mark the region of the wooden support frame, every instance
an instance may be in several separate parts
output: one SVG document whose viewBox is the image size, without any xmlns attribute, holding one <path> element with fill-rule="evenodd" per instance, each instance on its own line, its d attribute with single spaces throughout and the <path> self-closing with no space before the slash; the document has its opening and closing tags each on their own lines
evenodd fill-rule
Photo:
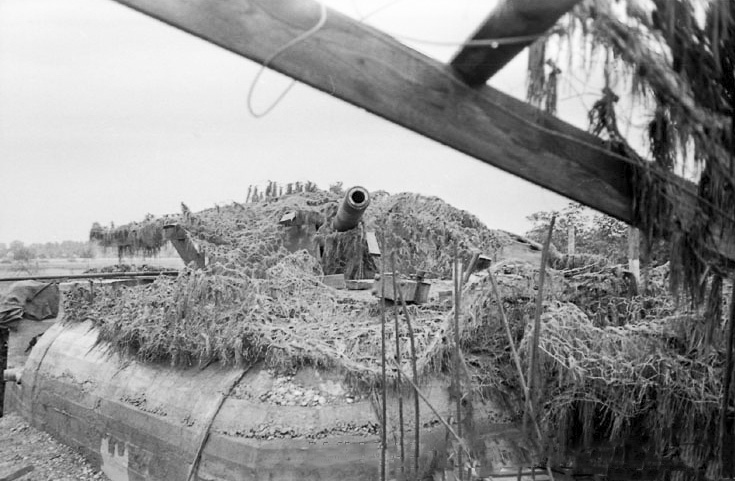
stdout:
<svg viewBox="0 0 735 481">
<path fill-rule="evenodd" d="M 323 21 L 321 28 L 272 59 L 268 67 L 496 167 L 633 225 L 638 223 L 633 214 L 633 192 L 631 181 L 636 167 L 608 151 L 599 139 L 535 108 L 487 86 L 472 88 L 457 76 L 450 66 L 439 63 L 405 46 L 382 32 L 328 9 L 326 19 L 321 19 L 322 10 L 318 3 L 301 0 L 114 0 L 256 62 L 267 60 L 281 47 Z M 686 231 L 700 214 L 695 189 L 672 174 L 670 196 L 683 213 L 678 220 Z M 720 217 L 710 232 L 709 248 L 735 261 L 735 228 Z"/>
<path fill-rule="evenodd" d="M 204 255 L 197 248 L 197 247 L 190 238 L 186 230 L 178 224 L 168 224 L 163 227 L 164 238 L 170 241 L 186 265 L 194 262 L 197 268 L 201 268 L 205 267 L 206 260 Z"/>
<path fill-rule="evenodd" d="M 454 58 L 450 63 L 459 77 L 472 86 L 482 85 L 525 48 L 534 42 L 536 36 L 540 36 L 553 26 L 561 16 L 573 8 L 581 0 L 501 0 L 483 23 L 470 38 L 468 43 Z M 472 42 L 494 40 L 498 42 L 494 45 L 473 45 Z"/>
</svg>

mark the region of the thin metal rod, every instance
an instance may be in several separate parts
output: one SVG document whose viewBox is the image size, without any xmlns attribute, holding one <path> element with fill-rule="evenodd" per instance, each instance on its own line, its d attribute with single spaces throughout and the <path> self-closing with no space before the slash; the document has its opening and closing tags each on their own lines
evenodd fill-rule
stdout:
<svg viewBox="0 0 735 481">
<path fill-rule="evenodd" d="M 724 465 L 723 463 L 726 458 L 724 455 L 725 448 L 726 428 L 726 417 L 730 399 L 730 390 L 733 368 L 733 346 L 735 331 L 734 327 L 735 323 L 735 279 L 734 277 L 730 307 L 730 312 L 729 316 L 726 360 L 725 370 L 723 374 L 723 381 L 724 389 L 720 416 L 719 437 L 719 453 L 720 469 L 724 472 Z M 727 471 L 732 471 L 732 464 L 730 464 Z"/>
<path fill-rule="evenodd" d="M 502 318 L 516 368 L 518 372 L 519 380 L 525 399 L 526 406 L 530 405 L 530 400 L 528 387 L 526 383 L 519 355 L 516 349 L 509 323 L 503 307 L 502 301 L 494 274 L 489 271 L 489 277 L 495 298 Z"/>
<path fill-rule="evenodd" d="M 524 376 L 523 371 L 517 349 L 516 349 L 509 323 L 503 306 L 502 301 L 494 274 L 489 270 L 489 275 L 494 295 L 503 321 L 513 357 L 517 370 L 521 387 L 524 393 L 525 401 L 525 407 L 529 413 L 534 425 L 539 442 L 541 442 L 542 434 L 531 403 L 530 394 Z M 554 481 L 554 477 L 550 467 L 547 464 L 546 469 L 550 480 Z M 519 466 L 519 480 L 521 476 L 520 472 L 521 468 Z"/>
<path fill-rule="evenodd" d="M 31 280 L 49 280 L 72 279 L 103 279 L 129 277 L 155 277 L 159 275 L 175 276 L 179 275 L 180 271 L 169 270 L 169 271 L 132 272 L 106 273 L 73 274 L 65 275 L 37 275 L 17 277 L 8 277 L 0 278 L 0 282 Z"/>
<path fill-rule="evenodd" d="M 385 261 L 381 256 L 381 298 L 380 303 L 381 325 L 381 394 L 382 398 L 381 441 L 381 481 L 386 481 L 386 461 L 387 439 L 387 407 L 386 403 L 387 397 L 386 349 L 386 345 L 385 328 L 386 324 L 385 303 Z"/>
<path fill-rule="evenodd" d="M 399 288 L 398 295 L 407 325 L 410 343 L 410 356 L 413 380 L 417 386 L 419 382 L 418 375 L 414 332 L 412 326 L 410 313 L 409 312 L 401 290 Z M 416 394 L 414 397 L 414 414 L 415 436 L 414 459 L 414 472 L 418 475 L 419 469 L 420 447 L 420 407 L 419 398 Z M 395 259 L 395 251 L 391 254 L 392 270 L 396 274 Z"/>
<path fill-rule="evenodd" d="M 401 372 L 400 369 L 397 373 L 398 400 L 399 418 L 400 450 L 401 472 L 404 472 L 405 464 L 404 428 L 403 405 L 403 398 L 401 384 Z M 395 301 L 397 296 L 398 289 L 395 270 L 393 270 L 392 275 L 393 294 L 394 304 L 395 338 L 395 343 L 396 347 L 395 356 L 396 361 L 399 366 L 401 362 L 400 333 L 399 319 L 398 312 L 398 305 Z M 393 258 L 393 251 L 391 254 L 391 258 Z"/>
<path fill-rule="evenodd" d="M 461 407 L 462 395 L 460 373 L 460 346 L 459 323 L 461 304 L 461 279 L 460 264 L 458 252 L 458 246 L 455 241 L 454 248 L 454 325 L 454 373 L 453 377 L 455 386 L 456 404 L 457 431 L 459 436 L 462 437 L 462 418 Z M 457 453 L 457 458 L 459 470 L 459 481 L 464 479 L 462 455 L 461 451 Z"/>
<path fill-rule="evenodd" d="M 9 329 L 6 327 L 0 327 L 0 418 L 3 418 L 3 410 L 5 394 L 5 382 L 3 378 L 3 373 L 7 367 L 8 355 Z"/>
<path fill-rule="evenodd" d="M 416 393 L 430 409 L 440 422 L 445 426 L 448 431 L 457 441 L 463 451 L 470 457 L 470 452 L 464 441 L 451 426 L 439 413 L 423 394 L 415 383 L 408 376 L 403 373 L 402 379 L 409 383 L 413 388 Z M 401 367 L 394 361 L 393 362 L 398 372 L 402 373 Z"/>
<path fill-rule="evenodd" d="M 552 216 L 548 230 L 548 233 L 543 246 L 536 303 L 532 343 L 530 347 L 530 361 L 528 371 L 528 387 L 530 400 L 530 404 L 534 405 L 535 401 L 534 396 L 534 389 L 536 384 L 538 357 L 538 350 L 540 338 L 540 320 L 543 307 L 543 300 L 545 276 L 548 259 L 548 254 L 556 218 Z M 525 431 L 530 413 L 526 410 L 524 417 L 523 426 Z"/>
</svg>

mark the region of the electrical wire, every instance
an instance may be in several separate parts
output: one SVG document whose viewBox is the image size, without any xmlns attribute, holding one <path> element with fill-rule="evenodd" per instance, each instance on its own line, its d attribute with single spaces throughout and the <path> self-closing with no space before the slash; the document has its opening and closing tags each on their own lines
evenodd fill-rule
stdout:
<svg viewBox="0 0 735 481">
<path fill-rule="evenodd" d="M 253 99 L 257 84 L 265 71 L 274 60 L 288 50 L 317 33 L 325 24 L 328 17 L 327 7 L 323 3 L 318 2 L 320 6 L 320 17 L 316 24 L 311 28 L 285 44 L 264 60 L 250 85 L 247 96 L 247 107 L 250 114 L 256 118 L 261 118 L 269 114 L 287 95 L 298 81 L 292 79 L 288 85 L 267 108 L 259 112 L 253 107 Z M 531 43 L 546 34 L 538 34 L 522 36 L 462 41 L 438 41 L 419 38 L 383 31 L 386 34 L 399 40 L 428 45 L 447 47 L 486 47 L 496 48 L 502 45 Z M 393 0 L 361 16 L 357 19 L 362 23 L 370 17 L 405 0 Z M 359 9 L 353 0 L 353 5 L 359 16 Z"/>
<path fill-rule="evenodd" d="M 320 18 L 314 26 L 288 42 L 281 47 L 263 61 L 259 70 L 250 85 L 247 97 L 247 107 L 250 114 L 257 118 L 261 118 L 270 113 L 282 100 L 296 83 L 296 80 L 292 80 L 289 84 L 269 106 L 264 110 L 260 112 L 256 112 L 252 105 L 252 101 L 256 86 L 263 73 L 276 58 L 299 43 L 303 42 L 318 32 L 323 27 L 327 20 L 328 15 L 326 6 L 322 3 L 318 1 L 320 8 Z"/>
<path fill-rule="evenodd" d="M 668 174 L 650 168 L 636 160 L 613 152 L 603 147 L 575 137 L 545 127 L 492 100 L 487 100 L 491 105 L 511 117 L 537 130 L 547 134 L 599 152 L 604 155 L 615 158 L 632 166 L 645 168 L 646 172 L 655 176 L 664 181 L 666 185 L 675 187 L 682 193 L 702 203 L 716 212 L 725 220 L 735 224 L 735 217 L 696 192 L 678 183 L 673 182 Z M 304 41 L 319 31 L 325 24 L 328 16 L 326 6 L 320 2 L 320 17 L 317 23 L 311 28 L 282 46 L 262 63 L 261 67 L 251 85 L 248 94 L 248 109 L 252 115 L 258 118 L 265 116 L 274 109 L 296 83 L 295 79 L 268 108 L 261 112 L 255 112 L 252 106 L 252 97 L 257 83 L 263 72 L 274 59 L 297 44 Z M 456 45 L 470 46 L 484 46 L 496 44 L 519 43 L 528 41 L 532 38 L 539 38 L 541 35 L 479 40 L 457 43 Z M 436 68 L 440 73 L 447 77 L 453 82 L 461 82 L 445 70 Z M 379 8 L 378 11 L 388 7 L 403 0 L 396 0 Z M 664 192 L 664 197 L 671 201 L 679 200 Z M 440 42 L 426 41 L 433 44 L 455 45 L 449 42 Z M 365 17 L 375 14 L 377 11 L 369 12 Z M 397 36 L 401 38 L 407 39 L 411 37 Z M 423 41 L 420 39 L 412 39 L 412 41 Z"/>
</svg>

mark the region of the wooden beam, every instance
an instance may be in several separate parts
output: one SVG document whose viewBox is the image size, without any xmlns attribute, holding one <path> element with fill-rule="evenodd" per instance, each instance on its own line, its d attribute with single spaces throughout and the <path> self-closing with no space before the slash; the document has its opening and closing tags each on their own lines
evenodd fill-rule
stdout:
<svg viewBox="0 0 735 481">
<path fill-rule="evenodd" d="M 471 88 L 454 74 L 451 68 L 412 50 L 385 34 L 333 11 L 326 10 L 327 18 L 319 30 L 272 60 L 271 68 L 489 164 L 631 224 L 635 224 L 631 181 L 634 167 L 608 151 L 599 139 L 533 107 L 487 86 Z M 262 63 L 281 47 L 318 23 L 322 12 L 318 4 L 307 0 L 115 0 L 240 55 Z M 720 222 L 712 231 L 711 248 L 735 261 L 735 229 Z M 688 213 L 680 220 L 685 228 L 698 216 L 692 186 L 670 189 L 675 202 L 683 205 Z M 677 185 L 682 183 L 671 176 Z"/>
<path fill-rule="evenodd" d="M 470 42 L 451 60 L 451 65 L 459 76 L 471 86 L 482 85 L 539 36 L 552 27 L 564 13 L 572 9 L 579 0 L 501 0 L 474 34 L 470 38 Z M 472 42 L 484 41 L 498 40 L 497 44 L 485 45 L 472 45 Z"/>
<path fill-rule="evenodd" d="M 170 241 L 186 265 L 194 262 L 197 268 L 201 268 L 205 267 L 206 260 L 204 255 L 200 252 L 184 228 L 177 224 L 168 224 L 163 227 L 164 238 Z"/>
</svg>

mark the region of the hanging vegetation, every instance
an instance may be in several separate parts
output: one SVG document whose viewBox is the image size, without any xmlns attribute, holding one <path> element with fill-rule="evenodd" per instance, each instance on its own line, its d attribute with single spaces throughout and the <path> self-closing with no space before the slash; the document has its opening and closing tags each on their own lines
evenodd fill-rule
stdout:
<svg viewBox="0 0 735 481">
<path fill-rule="evenodd" d="M 150 214 L 141 222 L 135 222 L 116 227 L 112 225 L 108 227 L 103 227 L 98 223 L 94 223 L 90 231 L 89 240 L 97 243 L 104 248 L 116 248 L 120 259 L 126 255 L 142 254 L 145 258 L 157 255 L 165 244 L 163 233 L 164 220 L 155 218 Z"/>
<path fill-rule="evenodd" d="M 604 140 L 612 151 L 634 165 L 635 215 L 649 242 L 656 236 L 667 235 L 670 248 L 666 267 L 669 288 L 685 296 L 686 302 L 677 306 L 663 295 L 623 303 L 608 297 L 581 304 L 575 297 L 610 287 L 593 272 L 570 299 L 578 308 L 560 305 L 547 312 L 542 348 L 546 378 L 544 418 L 551 447 L 563 448 L 567 440 L 581 436 L 586 443 L 604 438 L 622 445 L 627 436 L 638 436 L 649 451 L 666 460 L 675 460 L 693 468 L 693 475 L 716 479 L 727 471 L 724 441 L 731 445 L 732 416 L 725 415 L 733 406 L 721 406 L 724 380 L 731 376 L 732 365 L 726 365 L 727 349 L 722 306 L 722 277 L 727 275 L 728 264 L 711 253 L 723 227 L 731 229 L 735 221 L 735 2 L 724 0 L 699 1 L 689 0 L 584 0 L 542 44 L 530 60 L 529 98 L 538 104 L 549 99 L 544 82 L 544 63 L 552 44 L 569 52 L 569 66 L 588 68 L 603 62 L 601 95 L 589 111 L 590 131 Z M 620 130 L 617 108 L 621 96 L 630 96 L 649 119 L 645 129 L 649 153 L 635 152 Z M 696 209 L 686 211 L 672 199 L 695 192 Z M 689 181 L 672 182 L 669 173 L 685 173 Z M 635 312 L 619 328 L 611 319 Z M 582 62 L 572 56 L 582 52 Z M 640 317 L 641 308 L 651 315 Z"/>
<path fill-rule="evenodd" d="M 684 287 L 695 302 L 702 302 L 705 283 L 704 274 L 722 265 L 709 248 L 717 239 L 722 224 L 710 224 L 713 216 L 732 226 L 735 221 L 735 163 L 733 152 L 735 108 L 735 4 L 729 1 L 653 0 L 631 0 L 614 2 L 607 0 L 586 0 L 579 5 L 546 42 L 553 37 L 570 52 L 569 64 L 580 65 L 571 55 L 582 52 L 586 57 L 582 64 L 589 68 L 599 60 L 604 62 L 604 86 L 601 97 L 590 111 L 590 130 L 605 139 L 612 150 L 642 168 L 635 171 L 635 213 L 649 239 L 664 233 L 671 233 L 672 288 Z M 650 120 L 646 130 L 652 161 L 648 161 L 630 146 L 618 128 L 616 105 L 620 95 L 630 95 L 649 110 Z M 678 184 L 665 181 L 660 172 L 673 171 L 695 173 L 693 179 L 697 186 L 697 212 L 683 211 L 672 201 L 674 194 L 689 195 L 684 182 Z M 536 54 L 529 63 L 533 81 L 529 83 L 529 100 L 549 99 L 544 78 L 544 60 Z M 549 46 L 534 50 L 549 55 Z M 579 43 L 592 46 L 579 49 Z M 630 92 L 620 91 L 627 86 Z"/>
<path fill-rule="evenodd" d="M 651 279 L 655 294 L 646 297 L 631 296 L 623 279 L 612 269 L 566 277 L 549 269 L 550 289 L 545 291 L 539 352 L 542 383 L 535 397 L 543 401 L 538 416 L 545 434 L 546 455 L 555 463 L 564 462 L 572 449 L 606 446 L 622 448 L 634 439 L 636 452 L 645 452 L 661 466 L 677 466 L 693 475 L 681 479 L 695 479 L 700 473 L 716 480 L 721 468 L 717 441 L 723 373 L 725 366 L 725 339 L 704 339 L 698 333 L 706 311 L 693 308 L 681 311 L 666 294 L 665 273 L 657 272 Z M 487 395 L 499 395 L 510 408 L 523 406 L 523 395 L 511 355 L 511 349 L 488 278 L 468 287 L 469 307 L 463 346 L 476 386 Z M 525 369 L 529 359 L 534 309 L 533 300 L 537 269 L 527 264 L 501 264 L 494 268 L 511 331 Z"/>
</svg>

